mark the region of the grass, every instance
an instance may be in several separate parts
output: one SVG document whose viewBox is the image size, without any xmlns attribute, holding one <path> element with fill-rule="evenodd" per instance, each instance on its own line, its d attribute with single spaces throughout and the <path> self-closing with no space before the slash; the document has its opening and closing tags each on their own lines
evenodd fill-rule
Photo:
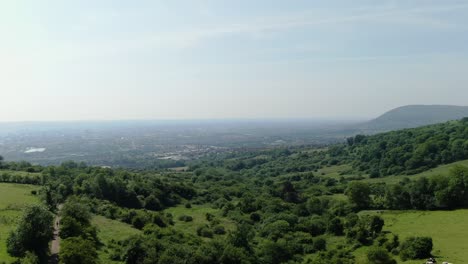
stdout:
<svg viewBox="0 0 468 264">
<path fill-rule="evenodd" d="M 165 210 L 166 213 L 170 213 L 173 215 L 174 223 L 174 228 L 179 231 L 196 235 L 196 231 L 199 226 L 209 225 L 209 221 L 206 218 L 206 214 L 209 213 L 214 215 L 216 219 L 220 220 L 220 223 L 227 231 L 235 229 L 235 224 L 232 220 L 222 217 L 220 210 L 212 208 L 205 206 L 196 205 L 192 205 L 192 208 L 186 208 L 182 205 L 178 205 L 180 206 L 170 208 Z M 182 215 L 187 215 L 193 217 L 193 221 L 188 222 L 181 221 L 177 219 Z"/>
<path fill-rule="evenodd" d="M 6 250 L 6 240 L 9 234 L 16 226 L 18 219 L 22 216 L 22 211 L 26 206 L 39 203 L 38 197 L 31 194 L 31 190 L 38 190 L 39 186 L 7 183 L 0 183 L 0 260 L 9 263 L 13 262 L 16 259 L 9 256 Z"/>
<path fill-rule="evenodd" d="M 397 183 L 403 179 L 403 178 L 418 179 L 416 178 L 426 177 L 430 178 L 431 177 L 439 175 L 445 175 L 449 174 L 451 168 L 455 166 L 460 165 L 468 167 L 468 160 L 462 160 L 464 161 L 460 161 L 444 165 L 441 165 L 437 167 L 421 173 L 413 175 L 402 175 L 390 176 L 381 178 L 367 179 L 364 181 L 371 182 L 378 182 L 393 183 Z"/>
<path fill-rule="evenodd" d="M 116 264 L 122 262 L 112 261 L 109 259 L 110 253 L 107 247 L 110 244 L 111 240 L 119 241 L 141 233 L 141 230 L 136 229 L 129 225 L 118 221 L 109 219 L 102 216 L 94 216 L 92 220 L 93 225 L 97 226 L 98 230 L 98 237 L 103 245 L 101 249 L 98 252 L 101 263 L 107 263 Z"/>
<path fill-rule="evenodd" d="M 319 168 L 317 172 L 313 173 L 318 176 L 322 176 L 331 177 L 337 179 L 348 176 L 354 176 L 356 175 L 346 174 L 342 174 L 352 169 L 352 166 L 348 164 L 343 164 L 345 165 L 337 165 L 325 167 L 320 169 Z"/>
<path fill-rule="evenodd" d="M 406 238 L 412 236 L 428 236 L 432 237 L 434 246 L 432 253 L 440 263 L 447 261 L 451 263 L 464 263 L 468 257 L 468 220 L 468 210 L 465 209 L 450 211 L 385 211 L 378 214 L 385 220 L 384 231 L 389 231 L 399 236 L 401 242 Z M 368 247 L 362 247 L 354 252 L 357 263 L 365 262 L 365 257 Z M 397 258 L 398 263 L 413 264 L 419 264 L 425 262 L 422 260 L 414 260 L 404 262 Z M 376 213 L 374 212 L 363 212 L 366 213 Z"/>
</svg>

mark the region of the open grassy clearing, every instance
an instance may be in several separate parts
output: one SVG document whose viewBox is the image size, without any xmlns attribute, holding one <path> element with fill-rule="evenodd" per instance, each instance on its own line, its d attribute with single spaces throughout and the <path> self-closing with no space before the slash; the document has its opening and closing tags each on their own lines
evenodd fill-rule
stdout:
<svg viewBox="0 0 468 264">
<path fill-rule="evenodd" d="M 465 263 L 468 258 L 468 220 L 468 210 L 465 209 L 450 211 L 386 211 L 377 213 L 385 220 L 384 231 L 388 231 L 399 235 L 401 241 L 410 236 L 429 236 L 433 238 L 434 248 L 432 252 L 440 262 L 445 261 L 452 263 Z M 364 247 L 355 251 L 357 263 L 362 263 L 359 261 L 365 261 L 365 254 L 368 248 Z M 419 264 L 424 261 L 419 260 L 402 262 L 399 258 L 398 263 L 413 264 Z M 371 214 L 377 212 L 367 211 L 362 213 Z"/>
<path fill-rule="evenodd" d="M 318 170 L 315 174 L 315 175 L 320 176 L 324 176 L 331 177 L 337 179 L 348 176 L 356 176 L 351 174 L 346 174 L 345 172 L 349 171 L 352 169 L 351 165 L 347 164 L 342 164 L 344 165 L 338 165 L 325 167 Z"/>
<path fill-rule="evenodd" d="M 111 240 L 119 241 L 124 240 L 129 237 L 140 234 L 141 232 L 140 230 L 136 229 L 129 225 L 116 220 L 112 220 L 102 216 L 94 216 L 92 220 L 93 225 L 97 226 L 98 230 L 98 237 L 100 241 L 103 245 L 98 252 L 101 263 L 120 263 L 109 259 L 111 253 L 107 248 Z"/>
<path fill-rule="evenodd" d="M 437 167 L 421 173 L 412 175 L 397 175 L 389 176 L 378 178 L 369 178 L 367 174 L 357 175 L 359 174 L 351 174 L 345 173 L 353 168 L 348 164 L 331 166 L 320 169 L 315 174 L 319 176 L 323 176 L 330 177 L 337 179 L 343 177 L 345 178 L 351 176 L 362 176 L 368 177 L 363 180 L 369 183 L 385 182 L 390 184 L 398 182 L 405 178 L 416 179 L 422 177 L 430 177 L 438 175 L 447 175 L 450 171 L 450 169 L 457 165 L 460 165 L 468 167 L 468 160 L 464 160 L 448 164 L 442 165 Z"/>
<path fill-rule="evenodd" d="M 205 225 L 209 225 L 209 221 L 205 218 L 207 213 L 213 214 L 220 222 L 220 223 L 227 231 L 235 229 L 235 223 L 232 221 L 222 216 L 220 210 L 204 206 L 192 205 L 192 208 L 187 208 L 183 205 L 179 205 L 179 206 L 171 208 L 165 210 L 166 213 L 172 213 L 174 220 L 174 225 L 173 227 L 179 231 L 192 234 L 193 235 L 197 235 L 197 228 Z M 178 219 L 181 215 L 185 215 L 193 217 L 193 221 L 189 222 L 185 222 Z"/>
<path fill-rule="evenodd" d="M 400 175 L 384 177 L 380 178 L 368 179 L 364 180 L 370 183 L 375 182 L 397 183 L 400 181 L 404 178 L 417 179 L 417 178 L 426 177 L 430 178 L 431 177 L 439 175 L 445 175 L 449 174 L 451 168 L 455 166 L 460 165 L 468 167 L 468 160 L 465 160 L 456 162 L 448 164 L 442 165 L 441 165 L 437 167 L 421 173 L 413 175 Z"/>
<path fill-rule="evenodd" d="M 10 231 L 14 229 L 18 220 L 22 216 L 22 211 L 26 206 L 39 203 L 39 198 L 31 194 L 31 191 L 38 190 L 39 186 L 5 183 L 0 183 L 0 262 L 10 263 L 16 260 L 8 255 L 6 249 L 6 240 Z"/>
</svg>

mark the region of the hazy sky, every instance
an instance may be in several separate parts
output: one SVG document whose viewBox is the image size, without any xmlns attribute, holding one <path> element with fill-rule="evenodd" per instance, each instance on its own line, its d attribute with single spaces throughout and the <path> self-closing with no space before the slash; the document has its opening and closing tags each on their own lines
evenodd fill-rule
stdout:
<svg viewBox="0 0 468 264">
<path fill-rule="evenodd" d="M 76 0 L 1 0 L 0 8 L 0 121 L 39 120 L 233 118 L 334 118 L 373 117 L 389 109 L 406 104 L 449 104 L 468 105 L 468 1 L 432 0 L 368 0 L 319 1 L 229 0 L 158 1 Z"/>
</svg>

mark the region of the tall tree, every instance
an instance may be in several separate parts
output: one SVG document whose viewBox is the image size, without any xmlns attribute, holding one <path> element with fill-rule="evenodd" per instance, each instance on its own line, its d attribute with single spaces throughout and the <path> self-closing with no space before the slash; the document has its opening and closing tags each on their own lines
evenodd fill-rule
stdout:
<svg viewBox="0 0 468 264">
<path fill-rule="evenodd" d="M 53 237 L 53 215 L 44 207 L 37 204 L 26 209 L 22 217 L 16 230 L 11 232 L 7 240 L 7 250 L 9 254 L 15 257 L 24 257 L 27 251 L 32 252 L 39 257 L 41 263 L 47 263 L 48 247 L 48 243 Z"/>
</svg>

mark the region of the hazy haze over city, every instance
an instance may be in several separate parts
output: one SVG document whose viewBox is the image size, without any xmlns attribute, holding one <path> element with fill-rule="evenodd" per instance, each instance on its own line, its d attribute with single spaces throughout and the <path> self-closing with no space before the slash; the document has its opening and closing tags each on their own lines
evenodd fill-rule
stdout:
<svg viewBox="0 0 468 264">
<path fill-rule="evenodd" d="M 42 1 L 14 0 L 0 2 L 0 98 L 0 121 L 51 120 L 255 118 L 363 118 L 374 117 L 387 110 L 405 104 L 451 104 L 466 105 L 468 77 L 468 1 L 320 1 L 246 1 Z"/>
</svg>

